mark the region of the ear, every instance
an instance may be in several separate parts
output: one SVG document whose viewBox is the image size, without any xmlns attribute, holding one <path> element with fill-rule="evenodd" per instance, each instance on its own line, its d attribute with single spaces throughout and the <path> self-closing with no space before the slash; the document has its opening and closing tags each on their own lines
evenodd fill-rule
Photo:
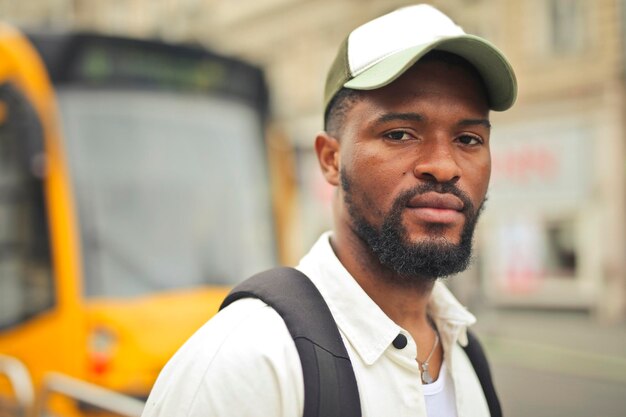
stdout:
<svg viewBox="0 0 626 417">
<path fill-rule="evenodd" d="M 339 185 L 340 148 L 338 140 L 331 136 L 326 132 L 321 132 L 316 136 L 315 143 L 315 149 L 322 172 L 327 182 L 335 187 Z"/>
</svg>

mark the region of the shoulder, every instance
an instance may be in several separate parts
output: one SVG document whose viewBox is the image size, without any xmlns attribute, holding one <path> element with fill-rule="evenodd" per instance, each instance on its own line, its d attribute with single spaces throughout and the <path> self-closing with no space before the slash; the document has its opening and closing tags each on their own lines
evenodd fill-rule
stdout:
<svg viewBox="0 0 626 417">
<path fill-rule="evenodd" d="M 217 415 L 222 416 L 277 416 L 298 415 L 302 410 L 303 394 L 302 370 L 294 343 L 281 317 L 270 307 L 257 299 L 244 299 L 236 302 L 221 311 L 196 332 L 171 359 L 161 373 L 148 400 L 143 416 L 148 417 Z"/>
</svg>

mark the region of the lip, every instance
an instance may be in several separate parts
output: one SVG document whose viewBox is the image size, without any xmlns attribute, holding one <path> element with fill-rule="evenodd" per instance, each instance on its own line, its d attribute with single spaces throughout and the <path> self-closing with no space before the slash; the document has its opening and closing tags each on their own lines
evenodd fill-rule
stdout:
<svg viewBox="0 0 626 417">
<path fill-rule="evenodd" d="M 407 205 L 410 212 L 417 220 L 425 223 L 438 224 L 453 224 L 464 220 L 464 216 L 462 212 L 464 208 L 464 203 L 457 197 L 451 194 L 443 194 L 432 192 L 421 194 L 411 199 Z"/>
<path fill-rule="evenodd" d="M 417 209 L 422 208 L 444 210 L 451 210 L 461 212 L 464 208 L 464 203 L 457 197 L 452 194 L 442 194 L 434 192 L 427 192 L 429 193 L 419 194 L 409 201 L 408 207 Z"/>
</svg>

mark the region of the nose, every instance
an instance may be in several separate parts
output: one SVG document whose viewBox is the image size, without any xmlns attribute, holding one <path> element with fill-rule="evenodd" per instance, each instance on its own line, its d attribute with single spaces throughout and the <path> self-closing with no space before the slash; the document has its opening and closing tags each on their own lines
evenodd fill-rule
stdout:
<svg viewBox="0 0 626 417">
<path fill-rule="evenodd" d="M 454 183 L 461 177 L 461 169 L 456 160 L 453 148 L 454 144 L 446 140 L 433 140 L 419 148 L 414 169 L 414 175 L 419 179 L 426 181 L 440 183 Z"/>
</svg>

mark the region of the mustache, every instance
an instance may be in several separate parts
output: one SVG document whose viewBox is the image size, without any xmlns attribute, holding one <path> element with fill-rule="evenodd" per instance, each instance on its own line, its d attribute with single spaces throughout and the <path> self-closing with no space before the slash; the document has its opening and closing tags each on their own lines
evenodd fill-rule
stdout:
<svg viewBox="0 0 626 417">
<path fill-rule="evenodd" d="M 448 182 L 444 183 L 429 182 L 429 183 L 420 184 L 410 189 L 404 191 L 394 200 L 393 209 L 400 209 L 408 205 L 409 201 L 419 195 L 431 192 L 434 192 L 440 194 L 452 194 L 461 200 L 463 204 L 463 208 L 462 212 L 467 216 L 472 216 L 476 214 L 476 209 L 469 196 L 463 191 L 457 187 L 455 183 Z"/>
</svg>

